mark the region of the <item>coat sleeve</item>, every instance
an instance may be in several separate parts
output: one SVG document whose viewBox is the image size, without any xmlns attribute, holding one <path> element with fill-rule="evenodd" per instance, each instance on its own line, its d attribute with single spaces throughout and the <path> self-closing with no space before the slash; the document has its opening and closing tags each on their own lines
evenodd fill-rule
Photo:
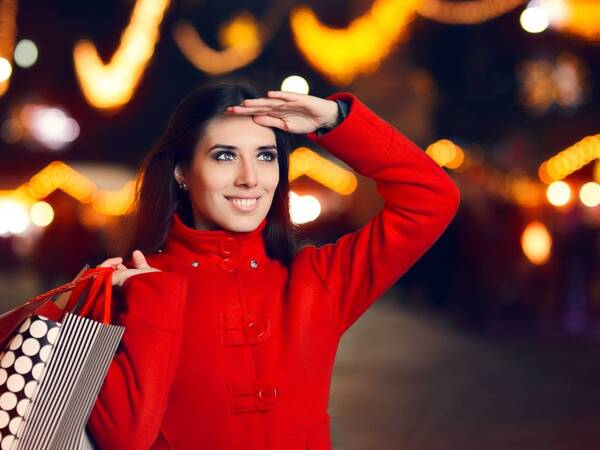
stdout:
<svg viewBox="0 0 600 450">
<path fill-rule="evenodd" d="M 414 143 L 390 124 L 375 114 L 353 94 L 346 92 L 337 92 L 326 98 L 333 100 L 344 99 L 350 106 L 348 115 L 340 124 L 324 134 L 311 133 L 306 136 L 313 142 L 326 149 L 362 175 L 374 179 L 378 192 L 384 200 L 383 208 L 367 223 L 356 231 L 344 235 L 335 242 L 320 247 L 310 246 L 302 249 L 330 297 L 339 337 L 432 246 L 449 224 L 456 213 L 460 200 L 459 189 L 442 168 Z"/>
<path fill-rule="evenodd" d="M 107 373 L 105 380 L 88 421 L 88 430 L 100 448 L 115 450 L 148 449 L 158 437 L 177 363 L 180 349 L 185 301 L 187 294 L 187 278 L 183 275 L 166 272 L 151 272 L 130 277 L 124 284 L 117 301 L 122 302 L 113 322 L 126 327 L 120 345 Z"/>
</svg>

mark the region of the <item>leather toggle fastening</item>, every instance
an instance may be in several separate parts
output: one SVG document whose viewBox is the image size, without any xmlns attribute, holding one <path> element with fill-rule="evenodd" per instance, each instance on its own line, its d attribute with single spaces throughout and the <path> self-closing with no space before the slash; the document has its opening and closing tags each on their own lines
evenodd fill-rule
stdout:
<svg viewBox="0 0 600 450">
<path fill-rule="evenodd" d="M 244 315 L 233 313 L 221 313 L 219 318 L 220 332 L 220 341 L 221 345 L 229 346 L 254 345 L 264 341 L 270 337 L 272 333 L 272 328 L 270 319 L 264 314 L 258 313 L 249 313 Z"/>
<path fill-rule="evenodd" d="M 245 382 L 226 380 L 227 388 L 230 397 L 233 410 L 233 414 L 236 414 L 248 412 L 263 411 L 272 409 L 276 406 L 280 396 L 279 388 L 275 384 L 261 381 Z"/>
</svg>

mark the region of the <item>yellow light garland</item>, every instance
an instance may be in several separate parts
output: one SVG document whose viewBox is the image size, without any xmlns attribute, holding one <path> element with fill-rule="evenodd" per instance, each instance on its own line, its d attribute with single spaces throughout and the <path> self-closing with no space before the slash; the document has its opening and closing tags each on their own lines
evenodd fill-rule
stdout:
<svg viewBox="0 0 600 450">
<path fill-rule="evenodd" d="M 556 26 L 561 31 L 593 41 L 600 41 L 600 2 L 596 0 L 565 0 L 567 8 L 567 13 L 563 22 Z"/>
<path fill-rule="evenodd" d="M 417 13 L 422 16 L 435 21 L 448 24 L 479 24 L 502 15 L 525 3 L 528 0 L 490 0 L 468 1 L 453 1 L 427 0 L 417 4 Z"/>
<path fill-rule="evenodd" d="M 74 46 L 73 55 L 76 74 L 86 100 L 95 107 L 103 109 L 117 108 L 127 103 L 133 95 L 154 52 L 154 48 L 159 38 L 159 28 L 171 0 L 137 0 L 133 8 L 131 19 L 123 33 L 118 47 L 108 64 L 104 64 L 98 53 L 94 44 L 87 40 L 80 41 Z"/>
<path fill-rule="evenodd" d="M 0 57 L 10 64 L 14 50 L 16 29 L 17 4 L 16 0 L 0 0 Z M 10 66 L 5 69 L 9 71 L 8 75 L 4 80 L 0 81 L 0 97 L 4 95 L 8 89 L 10 81 Z"/>
<path fill-rule="evenodd" d="M 553 181 L 562 180 L 574 172 L 580 169 L 594 160 L 600 157 L 600 134 L 598 135 L 588 136 L 543 162 L 539 167 L 538 174 L 541 181 L 548 184 Z"/>
<path fill-rule="evenodd" d="M 262 50 L 262 43 L 260 30 L 253 15 L 245 11 L 240 13 L 222 27 L 219 33 L 219 38 L 221 45 L 226 48 L 221 51 L 214 50 L 205 43 L 191 23 L 184 21 L 177 23 L 173 31 L 173 36 L 182 53 L 196 68 L 210 74 L 215 75 L 226 73 L 247 65 L 254 61 Z"/>
<path fill-rule="evenodd" d="M 303 175 L 307 176 L 328 188 L 342 195 L 349 195 L 356 189 L 358 182 L 356 176 L 352 172 L 345 169 L 333 162 L 321 156 L 312 150 L 306 147 L 299 147 L 290 154 L 290 159 L 289 180 L 290 182 Z"/>
<path fill-rule="evenodd" d="M 47 197 L 58 188 L 80 202 L 86 204 L 90 204 L 96 210 L 108 215 L 124 215 L 133 202 L 134 198 L 134 182 L 130 181 L 118 191 L 107 191 L 98 189 L 95 183 L 62 161 L 54 161 L 37 173 L 28 181 L 14 190 L 0 191 L 0 198 L 5 197 L 12 198 L 26 205 L 30 205 L 41 199 Z"/>
<path fill-rule="evenodd" d="M 375 0 L 368 12 L 352 21 L 346 28 L 332 28 L 320 22 L 313 10 L 305 6 L 298 7 L 293 10 L 290 18 L 293 35 L 297 47 L 315 69 L 322 73 L 334 84 L 347 85 L 360 74 L 372 73 L 377 69 L 384 58 L 389 55 L 395 45 L 405 39 L 408 34 L 407 29 L 415 14 L 415 8 L 420 0 Z"/>
<path fill-rule="evenodd" d="M 223 50 L 214 50 L 207 45 L 193 25 L 186 21 L 181 21 L 176 24 L 173 30 L 173 37 L 181 52 L 196 68 L 210 74 L 217 75 L 227 73 L 245 66 L 253 62 L 260 54 L 263 48 L 271 38 L 286 18 L 290 8 L 290 0 L 275 2 L 259 22 L 249 11 L 241 11 L 220 27 L 218 34 L 219 42 Z"/>
</svg>

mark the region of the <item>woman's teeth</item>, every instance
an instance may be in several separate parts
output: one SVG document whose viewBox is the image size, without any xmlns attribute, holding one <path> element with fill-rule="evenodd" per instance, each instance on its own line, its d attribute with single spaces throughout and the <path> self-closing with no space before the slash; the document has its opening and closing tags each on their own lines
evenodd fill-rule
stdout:
<svg viewBox="0 0 600 450">
<path fill-rule="evenodd" d="M 256 199 L 240 199 L 232 198 L 231 200 L 234 204 L 242 206 L 251 206 L 255 204 L 256 203 Z"/>
<path fill-rule="evenodd" d="M 228 199 L 232 204 L 235 207 L 239 210 L 245 211 L 249 211 L 253 210 L 256 206 L 257 204 L 258 198 L 248 199 L 243 199 L 230 197 Z"/>
</svg>

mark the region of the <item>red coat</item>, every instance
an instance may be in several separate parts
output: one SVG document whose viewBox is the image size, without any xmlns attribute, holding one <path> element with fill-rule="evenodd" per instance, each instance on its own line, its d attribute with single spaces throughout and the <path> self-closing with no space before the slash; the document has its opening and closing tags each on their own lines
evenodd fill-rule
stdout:
<svg viewBox="0 0 600 450">
<path fill-rule="evenodd" d="M 280 262 L 267 258 L 261 231 L 266 226 L 266 218 L 254 232 L 238 233 L 227 231 L 199 231 L 186 227 L 176 216 L 163 252 L 149 256 L 149 264 L 163 271 L 129 277 L 123 288 L 125 310 L 118 320 L 127 328 L 89 421 L 89 430 L 103 449 L 306 450 L 331 450 L 328 406 L 332 368 L 341 335 L 431 247 L 454 217 L 461 195 L 452 180 L 429 156 L 395 128 L 368 109 L 357 97 L 347 92 L 334 93 L 328 99 L 342 98 L 351 102 L 349 114 L 338 126 L 323 135 L 307 134 L 308 138 L 350 165 L 357 172 L 375 180 L 385 207 L 359 230 L 345 235 L 332 244 L 305 247 L 296 254 L 289 271 Z"/>
</svg>

